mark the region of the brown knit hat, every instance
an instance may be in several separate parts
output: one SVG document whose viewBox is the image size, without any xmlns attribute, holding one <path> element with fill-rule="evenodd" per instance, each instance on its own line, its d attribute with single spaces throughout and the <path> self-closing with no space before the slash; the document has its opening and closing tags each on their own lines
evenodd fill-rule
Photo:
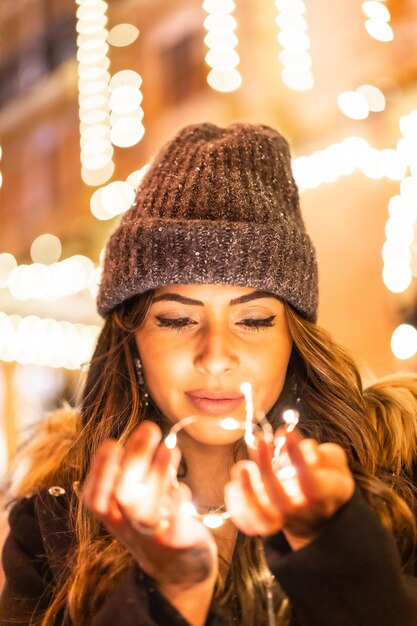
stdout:
<svg viewBox="0 0 417 626">
<path fill-rule="evenodd" d="M 107 242 L 102 279 L 97 302 L 98 312 L 104 316 L 122 301 L 151 289 L 171 284 L 215 283 L 250 287 L 274 293 L 290 303 L 306 318 L 315 321 L 317 312 L 318 292 L 317 264 L 314 248 L 305 230 L 299 206 L 298 192 L 292 176 L 288 143 L 278 132 L 266 126 L 237 123 L 226 128 L 204 123 L 185 127 L 159 152 L 139 186 L 134 204 L 124 215 L 120 225 Z"/>
</svg>

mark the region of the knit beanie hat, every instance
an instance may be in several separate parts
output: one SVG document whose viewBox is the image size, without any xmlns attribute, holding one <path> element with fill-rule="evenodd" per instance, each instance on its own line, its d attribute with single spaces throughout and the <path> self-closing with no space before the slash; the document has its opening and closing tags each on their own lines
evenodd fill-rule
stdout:
<svg viewBox="0 0 417 626">
<path fill-rule="evenodd" d="M 297 309 L 306 319 L 316 321 L 318 294 L 317 265 L 315 251 L 302 220 L 297 189 L 292 175 L 289 148 L 285 139 L 276 131 L 266 126 L 237 123 L 224 129 L 208 123 L 186 126 L 160 150 L 138 187 L 134 204 L 124 215 L 120 224 L 107 243 L 102 278 L 97 301 L 98 312 L 104 316 L 126 299 L 151 289 L 172 284 L 219 284 L 245 286 L 274 293 Z"/>
</svg>

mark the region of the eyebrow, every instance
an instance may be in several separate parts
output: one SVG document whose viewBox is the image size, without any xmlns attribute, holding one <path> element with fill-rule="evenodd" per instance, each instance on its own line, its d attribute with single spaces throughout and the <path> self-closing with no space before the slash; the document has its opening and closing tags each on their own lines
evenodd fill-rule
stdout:
<svg viewBox="0 0 417 626">
<path fill-rule="evenodd" d="M 157 296 L 153 299 L 152 304 L 156 302 L 163 301 L 172 301 L 177 302 L 188 305 L 199 306 L 204 306 L 204 303 L 198 300 L 188 298 L 179 294 L 173 293 L 167 293 Z M 231 300 L 229 305 L 233 305 L 242 304 L 250 301 L 255 300 L 262 298 L 274 298 L 280 300 L 280 298 L 274 294 L 268 292 L 262 291 L 255 291 L 250 293 Z"/>
</svg>

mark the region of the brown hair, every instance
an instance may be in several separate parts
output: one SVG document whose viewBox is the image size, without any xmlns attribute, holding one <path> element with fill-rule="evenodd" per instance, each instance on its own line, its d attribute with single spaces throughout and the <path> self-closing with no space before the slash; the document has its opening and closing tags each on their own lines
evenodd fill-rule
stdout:
<svg viewBox="0 0 417 626">
<path fill-rule="evenodd" d="M 294 343 L 284 389 L 269 418 L 276 426 L 282 407 L 300 397 L 301 429 L 303 433 L 320 441 L 335 441 L 346 450 L 352 471 L 370 504 L 385 526 L 393 532 L 405 563 L 411 556 L 416 537 L 415 523 L 410 507 L 414 506 L 413 494 L 402 468 L 407 468 L 416 449 L 417 435 L 417 422 L 414 416 L 417 406 L 417 381 L 413 379 L 413 389 L 404 405 L 404 393 L 388 392 L 389 387 L 376 384 L 364 394 L 359 373 L 349 356 L 331 340 L 327 333 L 299 316 L 289 305 L 285 305 L 290 330 Z M 51 485 L 51 481 L 69 486 L 76 480 L 82 484 L 87 474 L 92 457 L 103 440 L 111 436 L 125 443 L 139 422 L 145 418 L 157 421 L 164 429 L 164 419 L 154 406 L 141 406 L 140 388 L 133 360 L 136 351 L 134 333 L 146 316 L 153 294 L 149 292 L 125 302 L 107 316 L 91 361 L 81 400 L 79 415 L 76 423 L 67 411 L 57 418 L 67 417 L 69 426 L 59 431 L 51 425 L 46 433 L 47 444 L 37 444 L 31 455 L 33 466 L 42 466 L 31 485 L 26 480 L 19 494 Z M 73 553 L 68 557 L 68 568 L 59 584 L 53 602 L 44 616 L 36 616 L 35 622 L 43 626 L 52 626 L 58 613 L 65 609 L 76 626 L 87 626 L 111 587 L 132 559 L 125 549 L 103 529 L 75 495 L 70 501 L 70 521 L 76 540 Z M 263 542 L 258 538 L 240 537 L 228 575 L 216 586 L 220 604 L 227 610 L 228 601 L 236 595 L 242 617 L 240 624 L 247 625 L 266 623 L 265 585 L 270 579 L 263 552 Z M 288 623 L 288 604 L 278 590 L 276 598 L 279 625 Z M 397 414 L 396 423 L 402 433 L 391 437 L 386 432 L 393 412 Z M 45 445 L 55 451 L 52 461 L 46 462 Z M 394 463 L 399 454 L 404 463 Z"/>
</svg>

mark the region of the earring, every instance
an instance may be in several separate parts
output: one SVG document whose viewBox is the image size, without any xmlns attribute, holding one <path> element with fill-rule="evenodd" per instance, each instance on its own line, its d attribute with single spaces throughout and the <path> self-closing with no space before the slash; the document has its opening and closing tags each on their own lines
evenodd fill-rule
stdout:
<svg viewBox="0 0 417 626">
<path fill-rule="evenodd" d="M 142 364 L 138 356 L 134 358 L 136 371 L 138 379 L 139 386 L 141 391 L 141 395 L 143 398 L 143 403 L 146 408 L 149 404 L 149 395 L 146 389 L 144 380 Z"/>
</svg>

